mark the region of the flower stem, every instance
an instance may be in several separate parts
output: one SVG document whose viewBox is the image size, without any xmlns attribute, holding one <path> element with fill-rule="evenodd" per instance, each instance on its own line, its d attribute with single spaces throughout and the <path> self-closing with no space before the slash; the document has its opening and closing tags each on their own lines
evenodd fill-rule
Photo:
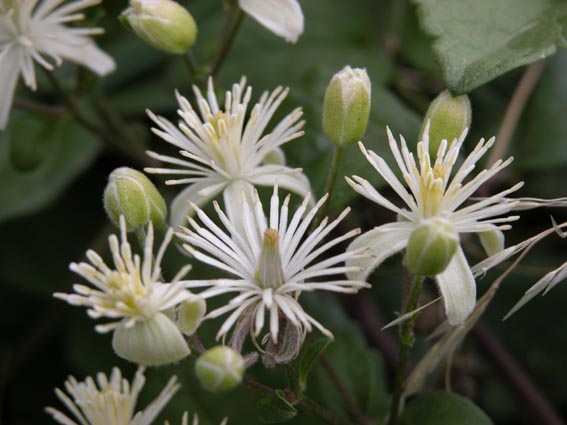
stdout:
<svg viewBox="0 0 567 425">
<path fill-rule="evenodd" d="M 192 52 L 193 51 L 189 50 L 183 55 L 183 59 L 190 73 L 192 78 L 194 81 L 198 81 L 199 74 L 199 70 L 197 66 L 193 57 Z"/>
<path fill-rule="evenodd" d="M 328 194 L 328 198 L 321 208 L 314 220 L 312 225 L 312 229 L 316 228 L 324 218 L 328 209 L 328 206 L 332 197 L 336 183 L 338 173 L 344 153 L 344 147 L 340 146 L 335 146 L 327 180 L 325 189 L 324 194 Z"/>
<path fill-rule="evenodd" d="M 231 5 L 231 10 L 227 18 L 224 29 L 219 48 L 209 71 L 206 76 L 205 81 L 210 77 L 215 77 L 220 70 L 233 44 L 236 35 L 240 27 L 244 17 L 244 13 L 237 4 Z"/>
<path fill-rule="evenodd" d="M 406 374 L 407 364 L 410 352 L 414 342 L 413 327 L 416 316 L 415 315 L 400 324 L 400 347 L 396 372 L 396 380 L 394 385 L 393 398 L 390 411 L 389 425 L 393 425 L 397 424 L 400 407 L 403 383 Z M 404 287 L 404 305 L 402 315 L 415 310 L 418 306 L 422 285 L 424 280 L 423 276 L 414 275 L 409 276 Z"/>
</svg>

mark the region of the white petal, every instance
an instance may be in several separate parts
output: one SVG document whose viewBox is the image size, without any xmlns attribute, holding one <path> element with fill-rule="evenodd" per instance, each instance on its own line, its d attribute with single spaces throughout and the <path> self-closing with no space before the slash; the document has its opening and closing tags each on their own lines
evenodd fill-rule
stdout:
<svg viewBox="0 0 567 425">
<path fill-rule="evenodd" d="M 304 198 L 311 193 L 311 187 L 308 179 L 301 169 L 293 169 L 285 166 L 271 165 L 266 165 L 255 168 L 253 175 L 247 179 L 254 185 L 269 186 L 274 186 L 274 182 L 281 188 L 288 190 L 295 193 Z"/>
<path fill-rule="evenodd" d="M 295 43 L 303 32 L 304 28 L 304 17 L 300 6 L 297 0 L 239 0 L 240 7 L 248 14 L 269 30 L 277 35 L 282 37 L 287 41 Z"/>
<path fill-rule="evenodd" d="M 346 262 L 346 267 L 359 267 L 360 271 L 347 273 L 348 278 L 352 280 L 366 280 L 369 274 L 386 259 L 405 248 L 414 225 L 411 223 L 389 223 L 369 231 L 356 238 L 348 247 L 348 251 L 366 248 L 365 252 L 361 252 L 361 256 Z"/>
<path fill-rule="evenodd" d="M 203 190 L 209 188 L 212 184 L 208 181 L 203 181 L 191 185 L 178 194 L 171 204 L 171 215 L 170 221 L 173 228 L 175 229 L 179 226 L 185 224 L 186 216 L 194 214 L 194 210 L 189 202 L 192 202 L 199 207 L 202 206 L 214 198 L 223 188 L 204 194 L 198 194 Z"/>
<path fill-rule="evenodd" d="M 246 181 L 240 180 L 235 180 L 227 185 L 223 192 L 224 205 L 224 209 L 231 223 L 235 225 L 237 229 L 242 230 L 243 216 L 243 202 L 247 202 L 248 205 L 253 205 L 255 197 L 253 185 Z"/>
<path fill-rule="evenodd" d="M 54 40 L 44 39 L 39 48 L 51 55 L 58 55 L 65 59 L 82 65 L 90 69 L 100 76 L 104 76 L 112 72 L 116 69 L 116 64 L 113 58 L 101 49 L 92 41 L 85 37 L 83 43 L 64 43 L 59 40 Z"/>
<path fill-rule="evenodd" d="M 452 326 L 462 324 L 474 308 L 476 301 L 476 284 L 470 267 L 460 246 L 445 270 L 440 274 L 436 276 L 436 280 L 443 298 L 448 321 Z"/>
<path fill-rule="evenodd" d="M 9 116 L 19 76 L 20 69 L 19 68 L 19 64 L 16 57 L 17 51 L 10 53 L 4 57 L 0 63 L 0 79 L 2 86 L 2 93 L 0 97 L 0 128 L 1 130 L 5 129 Z"/>
</svg>

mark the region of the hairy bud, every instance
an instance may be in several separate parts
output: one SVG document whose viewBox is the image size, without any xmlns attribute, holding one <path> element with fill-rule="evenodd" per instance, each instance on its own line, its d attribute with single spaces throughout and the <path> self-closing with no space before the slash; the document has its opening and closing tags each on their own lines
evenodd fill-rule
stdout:
<svg viewBox="0 0 567 425">
<path fill-rule="evenodd" d="M 428 221 L 415 228 L 411 234 L 407 245 L 405 260 L 406 265 L 411 272 L 417 275 L 433 276 L 443 272 L 448 265 L 456 251 L 459 244 L 459 237 L 454 225 L 450 221 L 436 218 Z"/>
<path fill-rule="evenodd" d="M 122 12 L 120 19 L 124 26 L 133 31 L 148 44 L 160 50 L 174 54 L 184 54 L 194 44 L 197 37 L 197 26 L 192 16 L 186 9 L 176 2 L 171 0 L 131 0 L 129 8 Z"/>
<path fill-rule="evenodd" d="M 119 217 L 124 215 L 127 230 L 132 231 L 146 225 L 151 221 L 155 226 L 161 226 L 165 224 L 167 209 L 165 201 L 155 186 L 143 173 L 127 167 L 123 167 L 115 170 L 110 174 L 108 183 L 105 189 L 103 198 L 105 211 L 113 223 L 119 227 Z"/>
<path fill-rule="evenodd" d="M 439 146 L 442 140 L 445 139 L 449 142 L 456 138 L 458 138 L 465 129 L 470 127 L 472 118 L 472 110 L 469 98 L 465 95 L 453 97 L 446 89 L 434 99 L 429 107 L 422 125 L 420 141 L 424 138 L 424 131 L 429 120 L 429 144 L 430 148 L 429 152 L 433 159 L 436 157 Z"/>
<path fill-rule="evenodd" d="M 198 358 L 195 364 L 195 372 L 202 386 L 207 390 L 214 392 L 226 391 L 234 388 L 240 384 L 245 370 L 244 358 L 236 351 L 226 346 L 216 346 L 203 354 Z"/>
<path fill-rule="evenodd" d="M 323 115 L 322 120 L 323 128 L 327 136 L 334 144 L 342 146 L 357 142 L 361 140 L 366 130 L 370 111 L 371 83 L 365 69 L 347 67 L 334 75 L 326 90 L 323 107 Z"/>
</svg>

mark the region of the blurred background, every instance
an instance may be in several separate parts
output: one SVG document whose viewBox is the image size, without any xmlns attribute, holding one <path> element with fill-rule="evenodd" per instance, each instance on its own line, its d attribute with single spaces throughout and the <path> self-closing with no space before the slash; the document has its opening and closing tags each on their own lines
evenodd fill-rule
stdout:
<svg viewBox="0 0 567 425">
<path fill-rule="evenodd" d="M 105 217 L 101 201 L 108 174 L 119 165 L 143 169 L 143 161 L 111 149 L 65 115 L 56 117 L 14 109 L 10 127 L 0 134 L 0 412 L 0 424 L 21 425 L 51 423 L 44 406 L 63 407 L 53 392 L 70 374 L 79 379 L 118 366 L 130 378 L 136 368 L 113 355 L 109 335 L 97 334 L 85 311 L 52 298 L 53 291 L 67 292 L 79 279 L 68 270 L 69 262 L 81 260 L 88 247 L 106 255 L 107 235 L 115 230 Z M 304 0 L 305 32 L 296 45 L 288 44 L 246 17 L 217 81 L 220 94 L 244 74 L 253 88 L 253 102 L 263 92 L 279 85 L 290 86 L 290 94 L 278 112 L 282 117 L 298 106 L 304 107 L 306 135 L 284 146 L 289 166 L 303 167 L 320 197 L 330 161 L 331 145 L 320 128 L 323 94 L 332 75 L 346 65 L 366 68 L 372 81 L 372 111 L 364 144 L 389 159 L 385 126 L 415 144 L 428 103 L 447 86 L 432 49 L 434 39 L 419 28 L 416 4 L 401 0 Z M 499 425 L 547 424 L 522 395 L 525 385 L 536 390 L 559 416 L 567 417 L 567 333 L 565 329 L 567 284 L 559 285 L 547 296 L 537 298 L 507 321 L 501 319 L 532 283 L 567 259 L 567 241 L 553 235 L 540 244 L 503 283 L 485 316 L 453 358 L 452 389 L 472 399 Z M 397 256 L 372 276 L 373 288 L 355 296 L 306 296 L 306 309 L 333 331 L 337 340 L 326 352 L 364 412 L 371 418 L 382 418 L 387 408 L 397 336 L 396 329 L 380 330 L 400 309 L 402 273 Z M 91 10 L 87 20 L 107 30 L 96 41 L 117 60 L 118 70 L 104 81 L 86 80 L 104 94 L 138 142 L 140 153 L 149 147 L 165 152 L 167 145 L 151 134 L 145 108 L 175 120 L 175 89 L 192 99 L 190 77 L 182 60 L 150 48 L 120 25 L 116 17 L 128 2 L 108 0 Z M 516 159 L 490 192 L 524 180 L 526 184 L 517 195 L 550 198 L 565 196 L 567 177 L 567 53 L 563 50 L 539 63 L 532 76 L 533 84 L 506 152 Z M 200 414 L 202 424 L 216 424 L 226 415 L 232 425 L 258 423 L 253 409 L 257 396 L 242 387 L 223 395 L 207 393 L 195 382 L 192 357 L 176 366 L 149 369 L 139 408 L 155 397 L 173 373 L 184 385 L 160 417 L 179 424 L 184 410 Z M 507 109 L 527 69 L 521 66 L 469 92 L 473 110 L 472 126 L 465 149 L 470 150 L 480 138 L 497 135 Z M 213 55 L 224 20 L 222 0 L 184 1 L 200 28 L 194 55 L 201 64 Z M 348 204 L 354 208 L 344 228 L 362 227 L 363 231 L 393 218 L 384 211 L 360 198 L 340 179 L 331 209 L 333 214 Z M 566 208 L 529 211 L 506 235 L 508 246 L 551 226 L 550 214 L 559 222 L 567 220 Z M 348 418 L 348 410 L 318 365 L 309 380 L 308 395 Z M 369 170 L 355 146 L 349 147 L 340 174 L 362 175 L 378 186 L 382 184 L 374 170 Z M 432 307 L 418 319 L 418 341 L 413 360 L 430 345 L 424 339 L 443 316 Z M 60 102 L 41 73 L 38 94 L 20 86 L 17 99 L 37 99 L 57 106 Z M 254 366 L 249 374 L 276 387 L 285 385 L 285 375 Z M 165 270 L 172 274 L 187 260 L 171 248 Z M 56 74 L 67 85 L 72 86 L 77 70 L 67 63 Z M 217 323 L 206 323 L 200 332 L 206 343 L 212 343 Z M 291 424 L 318 424 L 320 420 L 302 411 Z M 465 241 L 470 258 L 481 260 L 477 241 Z M 428 388 L 443 388 L 443 369 L 428 380 Z M 172 199 L 176 190 L 152 178 L 167 199 Z M 496 274 L 491 273 L 478 281 L 479 294 L 486 290 Z M 528 2 L 520 0 L 510 19 L 522 19 L 520 11 Z M 530 383 L 518 386 L 514 373 L 527 376 Z M 478 1 L 480 10 L 489 1 Z M 472 26 L 478 17 L 471 11 Z M 193 276 L 203 272 L 197 266 Z"/>
</svg>

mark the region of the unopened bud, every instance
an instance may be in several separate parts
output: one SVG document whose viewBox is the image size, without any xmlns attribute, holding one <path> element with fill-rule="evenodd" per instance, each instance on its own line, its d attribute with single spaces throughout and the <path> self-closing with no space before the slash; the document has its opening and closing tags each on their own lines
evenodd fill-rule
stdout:
<svg viewBox="0 0 567 425">
<path fill-rule="evenodd" d="M 323 107 L 323 115 L 322 120 L 323 128 L 328 138 L 337 145 L 342 146 L 357 142 L 362 139 L 367 127 L 370 109 L 371 89 L 371 83 L 365 69 L 357 68 L 353 69 L 349 65 L 334 75 L 326 90 Z"/>
<path fill-rule="evenodd" d="M 126 167 L 122 167 L 115 170 L 110 174 L 108 183 L 105 189 L 103 199 L 104 203 L 104 207 L 109 217 L 116 226 L 119 226 L 119 217 L 124 215 L 127 230 L 132 231 L 146 225 L 151 221 L 155 226 L 160 226 L 165 223 L 167 212 L 167 208 L 164 199 L 151 181 L 142 173 L 136 170 Z"/>
<path fill-rule="evenodd" d="M 448 90 L 445 90 L 434 99 L 430 105 L 424 119 L 420 133 L 420 140 L 424 139 L 424 132 L 429 120 L 429 152 L 432 158 L 436 157 L 439 146 L 442 140 L 446 139 L 449 143 L 454 139 L 459 137 L 465 129 L 470 127 L 472 118 L 472 110 L 470 101 L 467 95 L 452 97 Z"/>
<path fill-rule="evenodd" d="M 245 370 L 244 358 L 236 351 L 226 346 L 216 346 L 203 354 L 198 358 L 195 364 L 195 372 L 202 386 L 209 391 L 217 392 L 230 390 L 240 384 Z"/>
<path fill-rule="evenodd" d="M 455 227 L 450 221 L 442 219 L 432 219 L 415 228 L 411 234 L 408 243 L 405 260 L 406 265 L 411 272 L 417 275 L 429 276 L 433 276 L 443 272 L 448 265 L 456 251 L 459 244 L 459 237 Z"/>
<path fill-rule="evenodd" d="M 177 362 L 190 354 L 189 348 L 182 334 L 175 324 L 164 313 L 158 313 L 146 320 L 136 322 L 131 326 L 128 327 L 123 325 L 119 326 L 114 332 L 112 342 L 112 346 L 117 355 L 129 361 L 139 364 L 149 366 L 158 366 Z"/>
<path fill-rule="evenodd" d="M 157 49 L 174 54 L 183 54 L 194 45 L 197 35 L 197 26 L 192 16 L 186 9 L 176 2 L 171 0 L 130 0 L 130 7 L 120 14 L 120 19 L 124 26 L 133 31 L 146 42 Z"/>
<path fill-rule="evenodd" d="M 177 315 L 176 322 L 179 329 L 186 335 L 192 335 L 200 325 L 206 313 L 206 303 L 203 297 L 196 295 L 195 298 L 190 299 L 183 302 L 177 307 Z"/>
</svg>

